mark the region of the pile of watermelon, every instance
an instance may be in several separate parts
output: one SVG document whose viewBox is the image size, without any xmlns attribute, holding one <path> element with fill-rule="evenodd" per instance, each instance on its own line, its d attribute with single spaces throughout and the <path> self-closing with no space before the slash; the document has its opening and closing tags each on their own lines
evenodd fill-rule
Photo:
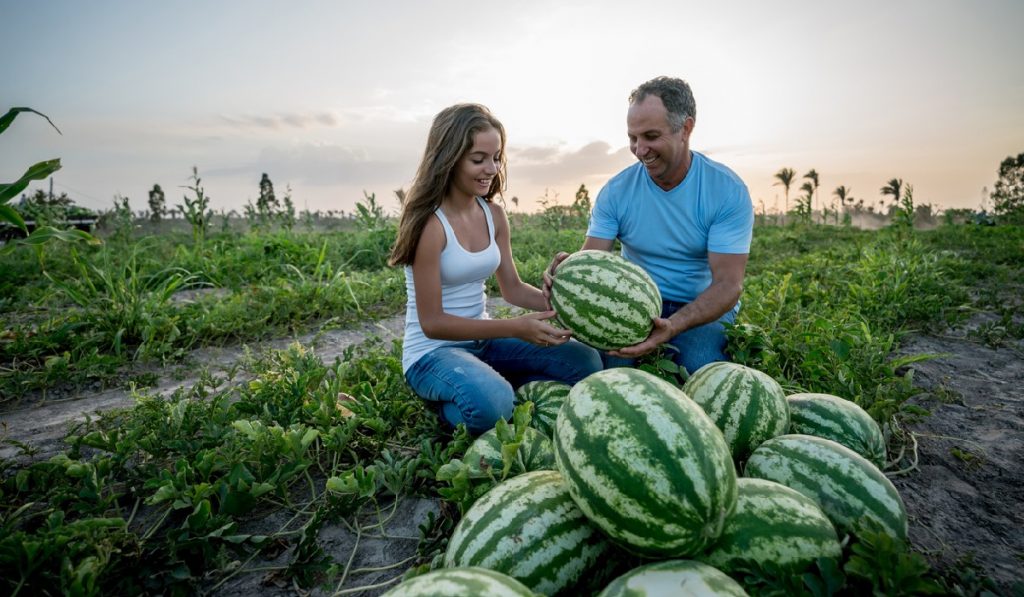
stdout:
<svg viewBox="0 0 1024 597">
<path fill-rule="evenodd" d="M 534 403 L 533 434 L 522 442 L 517 457 L 526 471 L 501 481 L 473 503 L 455 529 L 444 557 L 444 568 L 412 579 L 392 590 L 393 595 L 561 595 L 598 594 L 602 596 L 676 594 L 683 584 L 695 595 L 746 595 L 741 582 L 749 569 L 781 570 L 798 576 L 821 558 L 839 558 L 844 537 L 857 533 L 865 521 L 899 541 L 907 541 L 907 514 L 899 494 L 880 469 L 885 463 L 885 443 L 877 422 L 851 401 L 823 394 L 787 394 L 771 376 L 739 364 L 720 362 L 701 367 L 681 388 L 639 369 L 619 368 L 594 373 L 571 388 L 555 382 L 532 382 L 518 389 L 517 401 Z M 501 467 L 501 446 L 485 434 L 467 451 L 467 461 L 493 468 Z M 584 255 L 586 268 L 602 255 Z M 594 341 L 613 346 L 619 341 L 607 337 Z"/>
<path fill-rule="evenodd" d="M 597 372 L 571 388 L 555 382 L 531 382 L 518 389 L 517 400 L 535 403 L 534 434 L 520 449 L 537 468 L 500 482 L 469 507 L 450 540 L 442 569 L 411 580 L 436 592 L 416 592 L 404 584 L 393 590 L 395 595 L 434 594 L 469 595 L 504 574 L 499 595 L 598 594 L 602 595 L 657 594 L 658 587 L 702 586 L 711 594 L 743 596 L 742 572 L 753 568 L 785 570 L 797 575 L 822 557 L 840 557 L 842 539 L 867 519 L 899 541 L 907 538 L 907 515 L 900 496 L 879 468 L 885 460 L 885 445 L 879 426 L 854 402 L 823 394 L 785 395 L 778 382 L 758 371 L 735 363 L 712 363 L 697 371 L 681 389 L 647 372 L 626 367 Z M 500 449 L 486 433 L 466 453 L 500 466 Z M 545 448 L 553 447 L 553 465 Z"/>
</svg>

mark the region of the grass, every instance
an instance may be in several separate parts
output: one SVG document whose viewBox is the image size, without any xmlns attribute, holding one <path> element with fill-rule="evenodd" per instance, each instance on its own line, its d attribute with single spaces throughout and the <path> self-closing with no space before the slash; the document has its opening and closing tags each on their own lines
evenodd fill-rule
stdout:
<svg viewBox="0 0 1024 597">
<path fill-rule="evenodd" d="M 403 381 L 399 346 L 372 342 L 327 364 L 301 344 L 249 356 L 235 369 L 163 398 L 136 388 L 134 408 L 104 413 L 70 431 L 67 452 L 42 460 L 0 461 L 0 590 L 12 594 L 188 593 L 227 581 L 243 563 L 288 546 L 287 562 L 275 574 L 301 587 L 355 588 L 349 561 L 336 561 L 325 553 L 317 534 L 328 523 L 360 527 L 360 515 L 387 512 L 400 496 L 453 497 L 441 469 L 464 454 L 470 439 L 464 433 L 446 434 Z M 14 252 L 0 271 L 0 303 L 5 313 L 0 343 L 0 406 L 61 386 L 154 379 L 138 366 L 157 363 L 179 368 L 191 348 L 252 340 L 397 314 L 405 301 L 402 271 L 382 267 L 395 230 L 387 228 L 314 234 L 309 232 L 211 233 L 199 245 L 182 232 L 134 240 L 110 240 L 101 247 L 51 247 L 39 271 L 37 255 Z M 728 331 L 733 359 L 770 373 L 790 391 L 825 392 L 855 400 L 891 431 L 893 453 L 899 450 L 901 422 L 925 413 L 907 404 L 916 391 L 906 367 L 913 359 L 893 357 L 902 336 L 911 331 L 939 329 L 964 320 L 978 310 L 996 310 L 1001 320 L 980 334 L 995 345 L 1021 338 L 1018 296 L 1001 290 L 1022 285 L 1023 237 L 1018 228 L 946 227 L 922 233 L 894 230 L 877 233 L 823 226 L 758 227 L 738 322 Z M 869 534 L 871 544 L 849 552 L 845 574 L 835 565 L 822 564 L 820 583 L 895 592 L 931 590 L 921 561 Z M 522 278 L 537 284 L 554 251 L 578 249 L 583 229 L 555 231 L 545 218 L 515 217 L 514 251 Z M 393 571 L 393 580 L 407 568 L 426 569 L 443 550 L 458 514 L 453 505 L 423 525 L 416 557 Z M 806 592 L 805 579 L 775 579 L 761 570 L 757 584 Z M 272 512 L 285 513 L 287 523 L 272 532 L 253 533 L 253 523 Z M 175 299 L 179 290 L 219 288 L 188 303 Z"/>
</svg>

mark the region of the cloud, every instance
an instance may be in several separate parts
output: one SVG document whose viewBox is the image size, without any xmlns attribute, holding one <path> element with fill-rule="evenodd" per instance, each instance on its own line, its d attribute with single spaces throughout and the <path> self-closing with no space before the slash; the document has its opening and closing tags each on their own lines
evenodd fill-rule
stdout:
<svg viewBox="0 0 1024 597">
<path fill-rule="evenodd" d="M 387 160 L 376 158 L 366 149 L 330 144 L 306 143 L 283 148 L 275 147 L 264 148 L 260 153 L 253 168 L 269 173 L 273 179 L 287 180 L 318 186 L 326 186 L 340 184 L 370 186 L 404 180 L 409 177 L 415 165 L 411 156 L 408 163 L 399 159 Z"/>
<path fill-rule="evenodd" d="M 629 151 L 628 147 L 613 149 L 611 145 L 603 141 L 594 141 L 575 150 L 546 146 L 527 147 L 509 150 L 510 177 L 514 182 L 550 186 L 575 185 L 588 182 L 592 183 L 596 180 L 602 182 L 628 165 L 635 159 Z"/>
<path fill-rule="evenodd" d="M 340 119 L 332 112 L 323 111 L 312 113 L 284 113 L 272 115 L 219 115 L 219 121 L 239 129 L 263 129 L 276 131 L 290 129 L 306 129 L 318 127 L 338 127 L 341 123 Z"/>
</svg>

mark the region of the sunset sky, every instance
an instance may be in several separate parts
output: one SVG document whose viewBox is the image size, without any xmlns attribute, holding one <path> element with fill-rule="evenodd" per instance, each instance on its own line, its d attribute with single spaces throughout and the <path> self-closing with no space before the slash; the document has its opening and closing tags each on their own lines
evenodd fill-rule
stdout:
<svg viewBox="0 0 1024 597">
<path fill-rule="evenodd" d="M 1021 0 L 805 2 L 533 2 L 323 1 L 114 2 L 0 0 L 1 110 L 25 105 L 50 115 L 63 136 L 34 116 L 22 115 L 0 138 L 0 181 L 13 182 L 31 162 L 62 157 L 54 188 L 90 208 L 110 209 L 115 193 L 130 197 L 133 209 L 145 209 L 148 189 L 158 182 L 176 206 L 195 164 L 215 209 L 238 209 L 257 196 L 261 172 L 269 173 L 279 196 L 289 184 L 298 209 L 351 210 L 364 191 L 376 193 L 392 213 L 398 212 L 393 190 L 410 184 L 434 113 L 453 102 L 486 103 L 508 128 L 509 197 L 518 196 L 521 210 L 533 210 L 543 194 L 567 204 L 581 182 L 595 195 L 608 178 L 632 162 L 625 133 L 626 97 L 635 85 L 663 73 L 688 80 L 698 103 L 692 147 L 733 168 L 748 185 L 757 210 L 782 206 L 783 195 L 771 176 L 781 167 L 819 171 L 823 199 L 841 184 L 877 207 L 880 187 L 895 176 L 913 185 L 916 202 L 945 207 L 981 207 L 983 186 L 992 187 L 1000 160 L 1024 151 L 1024 4 Z"/>
</svg>

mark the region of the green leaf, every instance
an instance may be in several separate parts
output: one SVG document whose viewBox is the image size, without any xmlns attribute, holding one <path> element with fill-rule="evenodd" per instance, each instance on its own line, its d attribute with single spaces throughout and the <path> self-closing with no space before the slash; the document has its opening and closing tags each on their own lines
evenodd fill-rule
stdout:
<svg viewBox="0 0 1024 597">
<path fill-rule="evenodd" d="M 18 211 L 8 205 L 0 204 L 0 219 L 18 227 L 27 234 L 28 232 L 24 221 Z"/>
<path fill-rule="evenodd" d="M 15 107 L 9 109 L 7 113 L 2 117 L 0 117 L 0 133 L 3 133 L 20 113 L 33 113 L 45 118 L 50 125 L 60 134 L 62 134 L 60 130 L 56 126 L 49 117 L 42 113 L 27 107 Z"/>
<path fill-rule="evenodd" d="M 31 181 L 45 179 L 61 168 L 60 158 L 58 158 L 37 163 L 30 167 L 18 180 L 13 183 L 5 184 L 0 185 L 0 204 L 5 203 L 25 189 Z"/>
<path fill-rule="evenodd" d="M 300 441 L 301 447 L 305 450 L 318 436 L 320 432 L 316 429 L 310 429 L 305 432 Z"/>
<path fill-rule="evenodd" d="M 6 246 L 0 251 L 0 255 L 9 253 L 19 246 L 25 246 L 40 247 L 51 241 L 55 240 L 65 242 L 85 242 L 91 245 L 97 245 L 102 244 L 101 240 L 84 231 L 75 229 L 62 230 L 49 226 L 43 226 L 35 230 L 24 239 L 18 239 Z"/>
</svg>

